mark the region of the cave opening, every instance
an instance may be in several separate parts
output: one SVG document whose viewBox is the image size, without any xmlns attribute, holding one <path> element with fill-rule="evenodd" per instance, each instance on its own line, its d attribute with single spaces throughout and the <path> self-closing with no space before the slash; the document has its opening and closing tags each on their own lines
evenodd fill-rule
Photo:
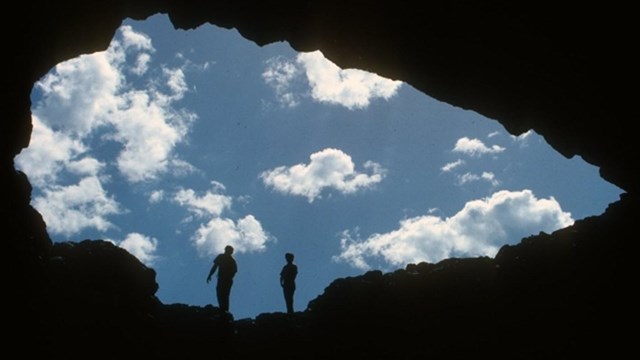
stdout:
<svg viewBox="0 0 640 360">
<path fill-rule="evenodd" d="M 566 160 L 531 131 L 513 137 L 500 124 L 471 111 L 456 108 L 427 97 L 409 85 L 358 70 L 339 69 L 319 52 L 297 53 L 282 42 L 259 47 L 234 32 L 207 25 L 191 31 L 175 31 L 166 17 L 157 15 L 142 22 L 125 20 L 108 49 L 61 63 L 37 83 L 32 94 L 34 127 L 30 146 L 15 159 L 34 187 L 33 205 L 44 217 L 53 241 L 104 239 L 123 247 L 156 270 L 160 287 L 157 295 L 164 303 L 215 304 L 214 290 L 204 282 L 212 257 L 228 243 L 235 245 L 240 269 L 233 291 L 231 312 L 241 318 L 284 309 L 277 277 L 287 251 L 294 252 L 301 271 L 295 305 L 300 311 L 335 278 L 358 275 L 369 269 L 391 270 L 422 261 L 434 262 L 451 257 L 493 256 L 500 246 L 541 231 L 550 232 L 585 217 L 602 213 L 608 203 L 618 200 L 621 190 L 601 179 L 594 168 L 577 157 Z"/>
</svg>

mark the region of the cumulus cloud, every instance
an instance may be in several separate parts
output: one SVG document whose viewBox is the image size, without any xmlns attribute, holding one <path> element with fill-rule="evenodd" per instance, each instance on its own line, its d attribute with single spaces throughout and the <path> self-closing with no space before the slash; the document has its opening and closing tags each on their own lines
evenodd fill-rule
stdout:
<svg viewBox="0 0 640 360">
<path fill-rule="evenodd" d="M 83 176 L 93 176 L 98 175 L 103 168 L 104 168 L 105 164 L 92 157 L 84 157 L 78 160 L 68 162 L 67 169 L 72 173 L 76 175 Z"/>
<path fill-rule="evenodd" d="M 265 250 L 270 237 L 264 230 L 260 222 L 252 215 L 248 215 L 236 221 L 228 218 L 214 217 L 207 223 L 201 225 L 192 238 L 193 243 L 201 256 L 213 256 L 221 253 L 226 245 L 233 246 L 236 252 L 260 252 Z"/>
<path fill-rule="evenodd" d="M 152 191 L 149 195 L 149 202 L 152 204 L 158 203 L 164 199 L 165 193 L 163 190 L 155 190 L 157 191 Z"/>
<path fill-rule="evenodd" d="M 480 179 L 480 176 L 467 172 L 467 173 L 460 175 L 458 175 L 458 183 L 459 185 L 463 185 L 470 182 L 477 181 Z"/>
<path fill-rule="evenodd" d="M 136 60 L 135 65 L 132 69 L 131 67 L 131 72 L 139 76 L 142 76 L 148 70 L 150 61 L 151 61 L 151 57 L 148 53 L 143 53 L 139 55 L 138 56 Z"/>
<path fill-rule="evenodd" d="M 126 250 L 137 258 L 147 266 L 151 266 L 157 258 L 156 254 L 158 245 L 157 239 L 137 233 L 130 233 L 123 241 L 116 244 L 120 247 Z"/>
<path fill-rule="evenodd" d="M 526 147 L 529 145 L 529 141 L 532 137 L 532 136 L 536 134 L 533 130 L 528 130 L 528 131 L 517 136 L 511 135 L 511 138 L 521 147 Z"/>
<path fill-rule="evenodd" d="M 16 165 L 29 176 L 30 181 L 37 186 L 44 186 L 47 184 L 56 182 L 60 172 L 64 170 L 72 161 L 85 153 L 87 149 L 81 141 L 75 139 L 70 136 L 63 133 L 53 131 L 36 116 L 32 116 L 33 129 L 29 148 L 23 150 L 16 158 Z"/>
<path fill-rule="evenodd" d="M 341 253 L 333 258 L 335 261 L 344 262 L 361 269 L 368 269 L 371 261 L 382 261 L 390 265 L 397 266 L 424 261 L 436 262 L 449 257 L 494 256 L 502 245 L 518 243 L 523 237 L 543 231 L 550 232 L 574 224 L 571 214 L 562 210 L 560 204 L 552 197 L 545 199 L 538 199 L 530 189 L 520 191 L 500 191 L 487 198 L 467 202 L 462 210 L 449 218 L 427 215 L 402 220 L 397 229 L 384 234 L 374 234 L 365 239 L 361 239 L 358 231 L 345 231 L 340 235 Z"/>
<path fill-rule="evenodd" d="M 463 185 L 468 183 L 482 180 L 490 183 L 494 187 L 499 185 L 500 181 L 496 178 L 494 173 L 490 172 L 484 172 L 479 175 L 467 172 L 467 173 L 457 176 L 458 181 L 458 185 Z"/>
<path fill-rule="evenodd" d="M 490 172 L 483 172 L 481 175 L 481 179 L 486 181 L 490 182 L 493 187 L 497 186 L 501 183 L 500 182 L 495 176 L 494 173 Z"/>
<path fill-rule="evenodd" d="M 475 138 L 471 139 L 467 137 L 462 137 L 456 141 L 453 152 L 464 154 L 474 158 L 479 158 L 486 154 L 497 154 L 505 151 L 505 148 L 497 145 L 488 146 L 480 140 Z M 494 187 L 498 186 L 501 182 L 498 180 L 493 172 L 484 171 L 480 174 L 468 172 L 455 174 L 457 185 L 461 186 L 467 184 L 480 181 L 484 181 L 489 183 Z M 445 164 L 441 169 L 442 172 L 451 172 L 456 169 L 459 169 L 461 165 L 465 164 L 465 160 L 459 159 L 453 162 Z M 489 138 L 495 137 L 500 133 L 494 132 L 488 135 Z"/>
<path fill-rule="evenodd" d="M 163 174 L 172 173 L 178 175 L 193 171 L 193 167 L 175 154 L 176 146 L 185 140 L 196 114 L 176 106 L 189 89 L 182 68 L 157 67 L 151 70 L 149 66 L 155 51 L 149 36 L 122 25 L 106 51 L 85 55 L 60 63 L 34 85 L 39 97 L 32 110 L 33 131 L 30 146 L 16 158 L 16 165 L 27 174 L 41 195 L 35 197 L 33 205 L 40 211 L 52 232 L 69 236 L 90 227 L 102 231 L 114 227 L 107 217 L 121 212 L 117 202 L 107 194 L 100 179 L 108 179 L 114 164 L 125 180 L 133 183 L 156 179 Z M 106 155 L 96 147 L 116 145 L 116 156 Z M 128 80 L 131 75 L 141 77 L 134 82 Z M 136 88 L 136 83 L 144 83 L 143 88 Z"/>
<path fill-rule="evenodd" d="M 32 110 L 33 114 L 49 127 L 59 132 L 81 139 L 85 137 L 95 129 L 108 123 L 109 114 L 118 108 L 118 100 L 115 95 L 123 85 L 124 78 L 118 66 L 114 62 L 124 61 L 124 50 L 118 45 L 117 50 L 113 46 L 106 51 L 78 57 L 59 64 L 41 80 L 36 83 L 35 88 L 42 92 L 42 97 Z M 121 54 L 123 59 L 116 59 L 115 53 Z"/>
<path fill-rule="evenodd" d="M 199 219 L 206 218 L 206 223 L 202 223 L 191 238 L 192 243 L 200 256 L 211 256 L 222 252 L 226 245 L 232 245 L 237 252 L 260 252 L 265 250 L 268 242 L 276 240 L 263 229 L 260 222 L 252 215 L 247 215 L 237 220 L 225 216 L 225 212 L 230 211 L 234 198 L 220 193 L 225 191 L 225 186 L 213 180 L 212 189 L 199 196 L 193 189 L 181 189 L 177 191 L 173 199 L 177 203 L 185 208 Z"/>
<path fill-rule="evenodd" d="M 207 216 L 220 216 L 224 210 L 226 210 L 230 208 L 232 204 L 232 198 L 229 196 L 218 194 L 214 188 L 214 192 L 208 191 L 203 195 L 199 196 L 191 189 L 180 189 L 173 198 L 179 204 L 186 207 L 191 212 L 200 217 Z"/>
<path fill-rule="evenodd" d="M 148 67 L 154 49 L 148 36 L 135 31 L 129 26 L 122 26 L 106 51 L 81 56 L 59 64 L 36 85 L 42 97 L 35 105 L 33 111 L 33 121 L 38 131 L 32 142 L 36 148 L 44 146 L 38 142 L 49 140 L 49 146 L 44 148 L 55 153 L 48 156 L 49 164 L 42 164 L 48 158 L 40 155 L 40 171 L 35 177 L 42 179 L 54 176 L 68 165 L 74 156 L 91 151 L 87 144 L 99 129 L 103 140 L 112 140 L 122 145 L 116 160 L 118 168 L 129 182 L 137 182 L 154 179 L 172 169 L 175 164 L 180 164 L 175 154 L 175 147 L 184 140 L 196 115 L 184 109 L 175 108 L 175 103 L 182 99 L 188 89 L 182 69 L 163 67 L 161 73 L 148 74 Z M 127 72 L 139 75 L 147 74 L 150 86 L 137 90 L 127 79 Z M 35 168 L 29 163 L 37 159 L 27 153 L 21 162 L 22 166 Z M 86 165 L 81 171 L 87 171 Z"/>
<path fill-rule="evenodd" d="M 320 102 L 342 105 L 350 109 L 358 109 L 365 108 L 369 105 L 371 100 L 377 98 L 388 99 L 396 94 L 402 82 L 384 78 L 376 74 L 356 69 L 342 69 L 324 57 L 320 50 L 308 53 L 300 53 L 297 57 L 297 63 L 301 65 L 311 86 L 311 94 L 314 99 Z"/>
<path fill-rule="evenodd" d="M 134 75 L 142 76 L 148 69 L 152 58 L 150 53 L 156 52 L 152 44 L 151 38 L 145 34 L 134 31 L 131 26 L 125 25 L 120 28 L 120 32 L 122 39 L 122 45 L 125 50 L 133 50 L 135 53 L 135 64 L 129 69 Z"/>
<path fill-rule="evenodd" d="M 122 209 L 114 199 L 108 196 L 101 183 L 97 177 L 85 177 L 78 184 L 66 186 L 54 185 L 44 189 L 43 196 L 36 197 L 33 201 L 33 206 L 41 213 L 47 224 L 47 228 L 51 233 L 69 236 L 89 228 L 104 231 L 114 226 L 107 218 L 108 216 L 122 213 Z"/>
<path fill-rule="evenodd" d="M 138 50 L 145 50 L 153 52 L 154 50 L 150 37 L 143 33 L 135 31 L 130 25 L 125 25 L 120 27 L 120 32 L 125 49 L 129 49 L 132 48 Z"/>
<path fill-rule="evenodd" d="M 456 161 L 445 164 L 441 169 L 441 171 L 445 172 L 449 172 L 460 166 L 465 164 L 464 160 L 460 159 L 456 160 Z"/>
<path fill-rule="evenodd" d="M 535 134 L 536 133 L 532 130 L 529 130 L 517 136 L 511 135 L 512 139 L 517 140 L 525 140 L 531 136 Z"/>
<path fill-rule="evenodd" d="M 265 69 L 262 76 L 266 84 L 273 88 L 279 101 L 282 106 L 291 108 L 297 106 L 299 103 L 298 96 L 292 91 L 291 86 L 292 82 L 302 73 L 295 63 L 282 57 L 276 57 L 271 59 L 267 60 Z"/>
<path fill-rule="evenodd" d="M 300 78 L 304 77 L 309 85 L 312 99 L 319 102 L 344 106 L 350 110 L 367 108 L 373 99 L 389 99 L 395 95 L 403 82 L 388 79 L 366 71 L 355 69 L 342 69 L 324 57 L 320 50 L 308 53 L 299 53 L 295 61 L 279 57 L 268 60 L 262 76 L 266 84 L 273 88 L 280 103 L 287 107 L 293 107 L 298 105 L 300 96 L 293 86 Z"/>
<path fill-rule="evenodd" d="M 503 152 L 505 148 L 497 145 L 493 145 L 489 147 L 482 142 L 481 140 L 477 139 L 471 139 L 467 137 L 462 138 L 458 139 L 452 152 L 457 152 L 465 154 L 474 157 L 479 157 L 486 154 L 495 154 Z"/>
<path fill-rule="evenodd" d="M 306 164 L 298 164 L 290 167 L 282 166 L 261 173 L 260 177 L 265 185 L 281 193 L 306 197 L 310 203 L 319 197 L 324 189 L 333 189 L 345 194 L 351 194 L 363 189 L 369 188 L 383 180 L 386 170 L 376 163 L 371 161 L 365 162 L 364 168 L 369 170 L 370 174 L 357 172 L 351 156 L 338 149 L 328 148 L 310 155 L 310 162 Z"/>
<path fill-rule="evenodd" d="M 130 182 L 138 182 L 155 178 L 160 174 L 168 171 L 172 162 L 174 148 L 185 136 L 188 128 L 184 122 L 186 118 L 180 117 L 178 122 L 172 122 L 175 118 L 167 113 L 160 103 L 153 101 L 146 92 L 134 91 L 120 97 L 130 105 L 113 118 L 113 124 L 116 130 L 111 138 L 123 144 L 124 148 L 117 157 L 117 164 L 120 171 Z"/>
</svg>

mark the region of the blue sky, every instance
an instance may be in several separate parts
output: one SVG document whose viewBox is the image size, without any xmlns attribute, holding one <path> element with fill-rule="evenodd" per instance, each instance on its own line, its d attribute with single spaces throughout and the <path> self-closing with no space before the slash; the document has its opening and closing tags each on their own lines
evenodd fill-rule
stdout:
<svg viewBox="0 0 640 360">
<path fill-rule="evenodd" d="M 215 304 L 215 286 L 204 283 L 213 258 L 228 244 L 235 246 L 239 269 L 232 292 L 230 309 L 236 318 L 254 317 L 260 313 L 286 310 L 277 275 L 285 263 L 284 252 L 294 252 L 299 269 L 295 308 L 301 311 L 336 278 L 358 275 L 372 268 L 390 271 L 421 261 L 435 262 L 448 257 L 493 256 L 501 246 L 542 231 L 551 232 L 587 216 L 601 214 L 609 203 L 618 199 L 621 190 L 599 178 L 598 169 L 577 158 L 567 159 L 558 154 L 534 131 L 512 137 L 499 123 L 472 112 L 441 103 L 402 83 L 356 69 L 339 69 L 319 52 L 296 53 L 284 42 L 261 47 L 243 39 L 236 31 L 204 26 L 193 31 L 175 31 L 165 16 L 157 15 L 143 22 L 125 21 L 106 51 L 81 56 L 58 65 L 36 84 L 32 93 L 34 129 L 30 146 L 16 158 L 17 167 L 26 172 L 34 188 L 32 205 L 43 214 L 53 240 L 107 239 L 124 248 L 157 271 L 158 297 L 165 303 Z"/>
</svg>

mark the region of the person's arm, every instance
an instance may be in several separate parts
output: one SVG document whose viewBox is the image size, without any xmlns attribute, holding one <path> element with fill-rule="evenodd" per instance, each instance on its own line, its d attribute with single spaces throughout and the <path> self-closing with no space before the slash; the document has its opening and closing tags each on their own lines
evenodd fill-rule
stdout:
<svg viewBox="0 0 640 360">
<path fill-rule="evenodd" d="M 212 275 L 214 274 L 217 269 L 218 265 L 217 262 L 214 261 L 214 262 L 206 280 L 206 281 L 208 284 L 211 280 Z"/>
<path fill-rule="evenodd" d="M 237 263 L 234 259 L 232 263 L 233 265 L 233 276 L 235 276 L 235 274 L 236 274 L 238 270 L 237 265 Z"/>
<path fill-rule="evenodd" d="M 280 274 L 280 284 L 283 288 L 284 284 L 284 275 L 286 267 L 285 265 L 282 270 Z"/>
</svg>

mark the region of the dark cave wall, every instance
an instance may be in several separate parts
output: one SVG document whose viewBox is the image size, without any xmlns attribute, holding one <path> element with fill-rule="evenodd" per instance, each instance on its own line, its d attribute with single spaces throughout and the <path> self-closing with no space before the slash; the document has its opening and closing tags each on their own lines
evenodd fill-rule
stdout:
<svg viewBox="0 0 640 360">
<path fill-rule="evenodd" d="M 632 209 L 589 222 L 598 241 L 608 242 L 610 248 L 593 245 L 590 251 L 570 252 L 550 246 L 540 253 L 560 256 L 553 262 L 566 278 L 547 284 L 544 273 L 530 272 L 531 267 L 512 260 L 540 255 L 530 241 L 517 248 L 503 250 L 496 261 L 505 268 L 501 291 L 519 291 L 515 302 L 508 303 L 513 314 L 535 315 L 526 308 L 513 305 L 526 300 L 530 289 L 518 287 L 523 279 L 529 279 L 552 298 L 555 289 L 578 280 L 579 293 L 565 293 L 569 302 L 594 294 L 584 303 L 586 313 L 606 320 L 609 307 L 619 319 L 631 308 L 632 262 L 629 232 L 634 225 L 627 220 L 636 208 L 637 164 L 631 148 L 635 142 L 633 92 L 627 89 L 637 81 L 633 9 L 598 4 L 572 6 L 536 1 L 513 2 L 435 1 L 416 6 L 396 1 L 285 1 L 273 2 L 182 0 L 116 0 L 108 2 L 65 0 L 24 2 L 6 9 L 7 19 L 2 23 L 5 54 L 4 90 L 0 99 L 0 172 L 2 179 L 0 207 L 7 258 L 3 265 L 9 293 L 5 326 L 15 339 L 45 339 L 43 321 L 51 321 L 51 297 L 47 297 L 48 282 L 60 273 L 52 273 L 51 257 L 62 253 L 68 264 L 84 247 L 54 249 L 41 216 L 29 205 L 31 188 L 25 175 L 14 171 L 13 158 L 28 144 L 31 131 L 30 96 L 32 84 L 59 62 L 79 55 L 105 49 L 123 18 L 143 19 L 158 12 L 167 13 L 176 27 L 190 29 L 207 22 L 229 28 L 236 27 L 245 37 L 261 45 L 284 39 L 299 51 L 319 50 L 342 67 L 356 67 L 404 81 L 436 99 L 495 118 L 515 135 L 532 128 L 565 156 L 579 155 L 600 168 L 604 178 L 629 192 L 624 208 Z M 153 297 L 155 281 L 142 268 L 134 267 L 145 279 L 146 289 L 133 300 L 110 305 L 106 312 L 90 307 L 95 313 L 118 314 L 117 318 L 104 317 L 106 337 L 111 329 L 119 329 L 116 319 L 135 320 L 125 336 L 144 354 L 144 341 L 139 341 L 135 330 L 160 331 L 166 340 L 176 338 L 176 323 L 188 321 L 176 314 L 216 313 L 213 309 L 168 308 L 155 314 L 161 319 L 149 320 L 145 311 L 159 305 Z M 328 321 L 334 302 L 319 299 L 314 304 L 316 314 L 328 313 L 307 331 L 321 333 L 336 330 Z M 401 327 L 403 323 L 387 312 L 378 323 L 364 312 L 364 324 L 371 324 L 370 335 L 389 322 Z M 99 252 L 98 259 L 127 257 L 106 244 L 85 245 Z M 352 328 L 337 330 L 335 340 L 363 329 L 362 323 L 341 320 Z M 403 333 L 394 339 L 406 344 L 422 340 L 421 335 Z M 581 334 L 589 334 L 589 321 L 573 313 Z M 388 290 L 377 273 L 361 279 L 383 289 Z M 69 286 L 70 296 L 93 296 L 90 290 Z M 589 255 L 576 268 L 571 257 L 577 253 Z M 379 314 L 387 304 L 384 300 L 368 304 Z M 218 325 L 207 320 L 197 328 L 205 332 Z M 496 272 L 482 261 L 479 267 L 491 277 Z M 92 340 L 91 334 L 76 329 L 74 334 Z M 343 346 L 348 350 L 349 343 L 327 348 L 327 355 Z M 357 290 L 357 284 L 341 288 L 348 294 Z M 595 240 L 586 235 L 579 235 L 589 247 Z M 52 319 L 68 319 L 59 308 Z M 597 336 L 584 340 L 573 334 L 572 342 L 593 341 Z M 65 269 L 62 276 L 80 276 L 73 270 Z M 393 279 L 404 282 L 407 274 L 399 273 Z M 117 270 L 119 261 L 102 265 Z M 81 325 L 85 319 L 75 312 L 75 321 Z M 473 293 L 473 287 L 461 287 L 461 291 Z M 410 318 L 414 315 L 408 310 L 400 316 Z M 535 335 L 538 329 L 529 329 L 527 335 Z M 510 339 L 527 342 L 512 334 Z M 590 284 L 591 274 L 599 281 Z M 535 244 L 545 243 L 544 235 Z M 607 276 L 619 277 L 612 283 Z"/>
</svg>

